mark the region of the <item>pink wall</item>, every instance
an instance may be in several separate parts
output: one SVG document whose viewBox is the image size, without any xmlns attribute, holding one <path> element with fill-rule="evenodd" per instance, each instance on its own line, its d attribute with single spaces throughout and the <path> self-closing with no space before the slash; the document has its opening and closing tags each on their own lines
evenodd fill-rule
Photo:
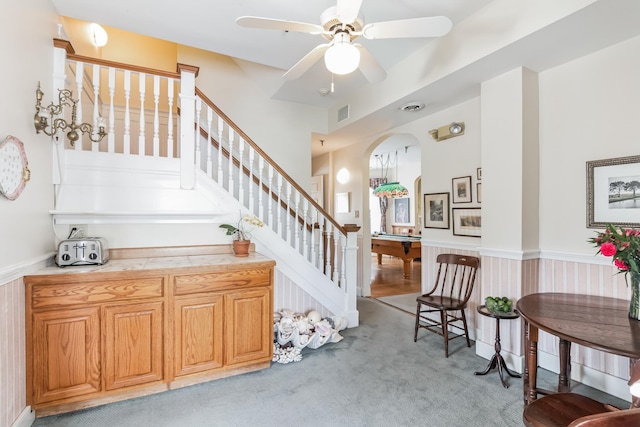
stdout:
<svg viewBox="0 0 640 427">
<path fill-rule="evenodd" d="M 616 274 L 616 269 L 612 266 L 565 260 L 537 259 L 520 260 L 488 256 L 481 256 L 479 275 L 466 313 L 470 328 L 476 328 L 478 341 L 493 346 L 495 338 L 495 320 L 478 314 L 475 308 L 483 303 L 486 296 L 507 296 L 515 301 L 524 295 L 537 292 L 560 292 L 599 295 L 628 300 L 630 291 L 627 287 L 623 276 Z M 571 361 L 625 380 L 629 375 L 628 359 L 573 344 L 571 351 Z M 522 342 L 522 323 L 520 319 L 509 321 L 501 321 L 500 326 L 502 350 L 523 357 Z M 434 266 L 437 255 L 441 253 L 455 253 L 479 257 L 478 252 L 423 246 L 423 290 L 433 281 L 435 274 Z M 558 338 L 541 331 L 539 343 L 539 351 L 558 356 Z"/>
<path fill-rule="evenodd" d="M 24 285 L 21 279 L 17 279 L 0 286 L 0 426 L 11 426 L 26 406 L 25 343 L 25 308 Z"/>
</svg>

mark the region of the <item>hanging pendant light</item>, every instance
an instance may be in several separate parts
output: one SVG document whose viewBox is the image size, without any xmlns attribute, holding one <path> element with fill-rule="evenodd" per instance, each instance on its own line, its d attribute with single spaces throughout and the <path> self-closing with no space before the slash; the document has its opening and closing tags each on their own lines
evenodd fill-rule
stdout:
<svg viewBox="0 0 640 427">
<path fill-rule="evenodd" d="M 407 197 L 409 193 L 407 189 L 398 182 L 393 182 L 389 183 L 383 184 L 375 188 L 373 194 L 378 197 L 397 198 L 403 197 Z"/>
<path fill-rule="evenodd" d="M 374 189 L 373 194 L 378 197 L 396 198 L 407 197 L 409 194 L 408 190 L 398 182 L 391 182 L 382 184 Z M 386 173 L 384 173 L 384 166 L 382 156 L 377 158 L 380 160 L 381 169 L 383 176 L 384 180 L 386 180 Z M 395 154 L 396 178 L 397 176 L 397 150 Z M 387 159 L 387 173 L 388 171 L 388 165 L 390 158 L 390 153 Z"/>
</svg>

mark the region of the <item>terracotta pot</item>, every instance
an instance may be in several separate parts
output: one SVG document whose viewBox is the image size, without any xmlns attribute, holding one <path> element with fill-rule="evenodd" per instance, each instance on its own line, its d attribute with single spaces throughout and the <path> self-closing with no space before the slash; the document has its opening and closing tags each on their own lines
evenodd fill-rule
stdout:
<svg viewBox="0 0 640 427">
<path fill-rule="evenodd" d="M 247 257 L 249 254 L 249 249 L 251 242 L 250 240 L 234 240 L 233 243 L 233 250 L 235 254 L 235 256 L 240 257 Z"/>
</svg>

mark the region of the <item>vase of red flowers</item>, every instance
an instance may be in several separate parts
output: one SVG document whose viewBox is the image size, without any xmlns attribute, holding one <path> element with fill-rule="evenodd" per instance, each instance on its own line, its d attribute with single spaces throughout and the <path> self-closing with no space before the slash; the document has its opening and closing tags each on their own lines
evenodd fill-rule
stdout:
<svg viewBox="0 0 640 427">
<path fill-rule="evenodd" d="M 619 273 L 624 274 L 627 285 L 631 288 L 631 295 L 629 313 L 629 317 L 640 321 L 640 230 L 629 228 L 619 228 L 613 225 L 608 224 L 604 232 L 601 232 L 595 237 L 588 240 L 599 248 L 598 252 L 605 256 L 613 258 L 613 263 L 617 268 Z"/>
</svg>

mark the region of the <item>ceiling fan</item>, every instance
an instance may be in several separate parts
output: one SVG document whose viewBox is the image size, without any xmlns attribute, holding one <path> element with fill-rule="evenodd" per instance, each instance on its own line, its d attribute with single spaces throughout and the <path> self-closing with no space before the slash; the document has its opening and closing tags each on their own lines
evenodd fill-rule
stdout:
<svg viewBox="0 0 640 427">
<path fill-rule="evenodd" d="M 348 74 L 359 68 L 369 82 L 378 82 L 386 78 L 386 72 L 364 46 L 352 42 L 362 35 L 367 39 L 437 37 L 447 34 L 453 26 L 451 20 L 445 16 L 425 17 L 365 24 L 360 11 L 362 0 L 337 0 L 337 5 L 327 9 L 320 16 L 321 25 L 261 17 L 243 16 L 236 19 L 237 24 L 244 27 L 258 29 L 268 29 L 321 35 L 329 42 L 318 45 L 286 72 L 282 77 L 286 80 L 294 80 L 300 77 L 314 65 L 324 55 L 326 68 L 334 74 Z"/>
</svg>

